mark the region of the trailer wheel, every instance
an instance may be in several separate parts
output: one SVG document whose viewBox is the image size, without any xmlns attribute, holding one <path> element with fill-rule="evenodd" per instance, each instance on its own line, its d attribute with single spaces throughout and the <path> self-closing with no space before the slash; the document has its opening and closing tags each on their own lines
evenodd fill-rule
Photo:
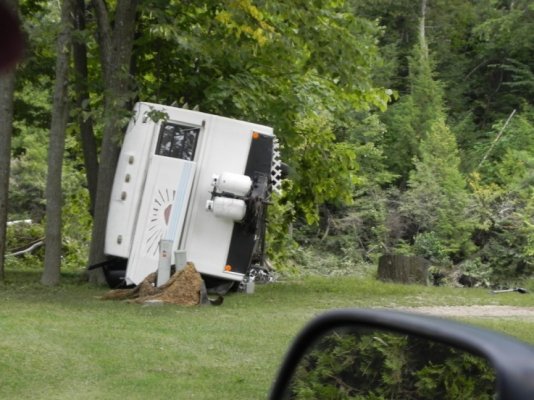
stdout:
<svg viewBox="0 0 534 400">
<path fill-rule="evenodd" d="M 235 290 L 239 286 L 237 282 L 232 281 L 223 279 L 216 278 L 209 276 L 203 275 L 202 277 L 205 283 L 207 290 L 208 294 L 217 294 L 222 296 L 226 295 L 230 291 Z"/>
<path fill-rule="evenodd" d="M 122 258 L 115 258 L 108 260 L 110 261 L 103 266 L 103 271 L 108 285 L 111 289 L 122 288 L 126 287 L 125 277 L 126 273 L 127 260 Z"/>
</svg>

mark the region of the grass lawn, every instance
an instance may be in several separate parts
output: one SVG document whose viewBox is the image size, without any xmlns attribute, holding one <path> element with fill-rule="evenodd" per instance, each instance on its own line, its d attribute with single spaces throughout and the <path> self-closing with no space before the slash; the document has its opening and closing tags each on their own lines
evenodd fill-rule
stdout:
<svg viewBox="0 0 534 400">
<path fill-rule="evenodd" d="M 534 297 L 515 293 L 494 295 L 483 289 L 459 289 L 383 284 L 370 279 L 309 277 L 301 280 L 257 286 L 255 295 L 230 294 L 220 307 L 145 306 L 98 300 L 107 289 L 78 284 L 68 275 L 60 287 L 49 289 L 30 282 L 38 282 L 38 276 L 7 271 L 8 282 L 0 288 L 0 399 L 169 399 L 264 399 L 284 354 L 293 337 L 312 316 L 332 308 L 467 305 L 499 305 L 534 306 Z M 511 334 L 534 344 L 534 320 L 509 318 L 470 318 L 469 322 Z"/>
</svg>

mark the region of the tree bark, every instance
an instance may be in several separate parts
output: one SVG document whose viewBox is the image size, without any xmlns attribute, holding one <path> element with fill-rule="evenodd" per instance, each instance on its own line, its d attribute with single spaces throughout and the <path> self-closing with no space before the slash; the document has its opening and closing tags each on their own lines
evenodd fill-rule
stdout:
<svg viewBox="0 0 534 400">
<path fill-rule="evenodd" d="M 111 191 L 122 137 L 123 119 L 131 94 L 129 88 L 131 80 L 129 70 L 132 55 L 136 18 L 137 0 L 118 0 L 112 30 L 106 4 L 103 0 L 93 0 L 98 27 L 98 39 L 100 50 L 101 63 L 105 86 L 104 101 L 104 125 L 100 159 L 91 244 L 89 260 L 89 266 L 105 259 L 104 248 L 105 234 Z M 96 269 L 89 272 L 89 281 L 96 283 L 104 283 L 105 279 L 101 269 Z"/>
<path fill-rule="evenodd" d="M 0 75 L 0 173 L 0 283 L 4 282 L 5 275 L 6 232 L 8 216 L 8 195 L 10 170 L 11 148 L 11 140 L 13 128 L 13 117 L 14 109 L 13 105 L 15 85 L 15 72 L 11 71 Z M 15 11 L 18 7 L 17 0 L 0 0 L 6 6 L 11 10 Z"/>
<path fill-rule="evenodd" d="M 0 282 L 4 282 L 5 272 L 6 230 L 8 217 L 8 196 L 10 167 L 11 145 L 11 139 L 13 127 L 13 102 L 15 83 L 15 71 L 0 75 L 0 122 L 0 160 Z"/>
<path fill-rule="evenodd" d="M 44 268 L 41 283 L 45 285 L 55 285 L 59 282 L 60 274 L 62 241 L 61 228 L 62 192 L 61 184 L 64 146 L 65 148 L 65 135 L 68 118 L 68 81 L 69 59 L 72 31 L 72 25 L 73 0 L 63 0 L 61 14 L 61 31 L 57 40 L 57 48 L 56 71 L 50 137 L 48 153 L 48 168 L 46 192 L 46 219 Z"/>
<path fill-rule="evenodd" d="M 426 20 L 427 0 L 421 0 L 421 14 L 419 30 L 420 40 L 421 47 L 424 55 L 427 59 L 429 54 L 428 47 L 426 40 L 426 32 L 425 28 Z"/>
<path fill-rule="evenodd" d="M 416 283 L 428 285 L 429 283 L 428 269 L 430 265 L 429 261 L 421 257 L 416 256 L 396 255 L 383 255 L 379 260 L 377 275 L 379 280 L 386 281 L 410 284 L 411 283 Z"/>
<path fill-rule="evenodd" d="M 76 101 L 79 112 L 78 122 L 80 129 L 80 136 L 84 159 L 88 191 L 90 196 L 90 214 L 94 216 L 95 201 L 96 197 L 98 170 L 98 156 L 97 145 L 93 127 L 93 119 L 91 116 L 91 109 L 89 101 L 88 76 L 87 47 L 85 43 L 81 40 L 75 40 L 73 44 L 73 55 L 75 74 L 75 83 L 77 96 Z M 82 33 L 85 29 L 85 0 L 76 0 L 75 9 L 74 13 L 76 30 Z"/>
<path fill-rule="evenodd" d="M 420 34 L 422 38 L 425 38 L 425 24 L 426 14 L 427 4 L 427 0 L 421 0 L 421 10 L 420 29 Z"/>
</svg>

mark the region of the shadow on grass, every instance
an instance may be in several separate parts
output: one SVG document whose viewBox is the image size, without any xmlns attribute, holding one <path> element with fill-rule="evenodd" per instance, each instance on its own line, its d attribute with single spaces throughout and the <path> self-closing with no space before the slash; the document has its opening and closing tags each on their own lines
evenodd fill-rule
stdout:
<svg viewBox="0 0 534 400">
<path fill-rule="evenodd" d="M 72 303 L 87 302 L 88 299 L 94 299 L 110 289 L 106 286 L 100 286 L 88 283 L 85 278 L 83 272 L 62 272 L 60 278 L 60 283 L 55 286 L 45 286 L 40 283 L 41 277 L 41 270 L 26 270 L 22 271 L 12 270 L 6 270 L 4 282 L 0 284 L 0 299 L 8 300 L 13 299 L 19 301 L 34 303 L 60 303 L 67 304 Z"/>
<path fill-rule="evenodd" d="M 15 285 L 21 285 L 23 286 L 35 284 L 36 285 L 42 286 L 40 283 L 42 271 L 38 270 L 25 270 L 21 271 L 13 270 L 7 270 L 5 273 L 5 280 L 4 284 L 8 286 Z M 84 283 L 84 277 L 82 272 L 61 272 L 60 285 L 80 284 Z"/>
</svg>

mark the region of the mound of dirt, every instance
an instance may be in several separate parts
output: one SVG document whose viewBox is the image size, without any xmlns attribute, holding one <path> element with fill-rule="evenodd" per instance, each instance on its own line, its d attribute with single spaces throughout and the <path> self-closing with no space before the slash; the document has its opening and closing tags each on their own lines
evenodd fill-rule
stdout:
<svg viewBox="0 0 534 400">
<path fill-rule="evenodd" d="M 108 300 L 126 300 L 130 302 L 143 304 L 158 303 L 174 304 L 190 306 L 202 304 L 206 302 L 206 291 L 204 283 L 200 275 L 197 271 L 193 263 L 188 262 L 185 268 L 172 275 L 168 282 L 159 287 L 156 287 L 157 273 L 153 273 L 149 275 L 137 286 L 131 289 L 120 289 L 112 290 L 105 294 L 101 299 Z"/>
</svg>

